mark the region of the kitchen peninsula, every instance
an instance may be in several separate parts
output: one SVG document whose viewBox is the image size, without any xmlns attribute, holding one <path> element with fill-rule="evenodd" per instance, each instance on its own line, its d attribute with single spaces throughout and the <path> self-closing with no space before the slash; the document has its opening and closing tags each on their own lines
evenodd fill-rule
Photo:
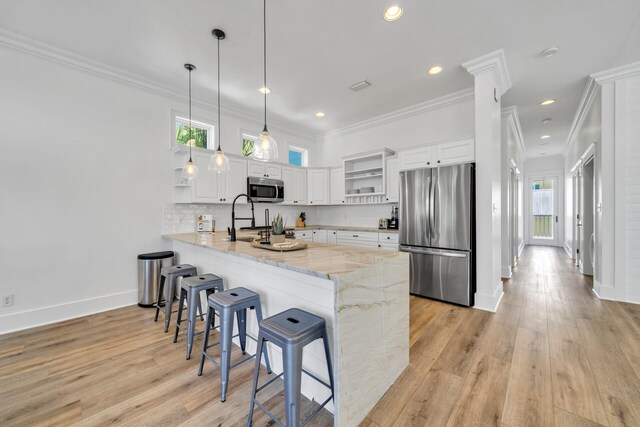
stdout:
<svg viewBox="0 0 640 427">
<path fill-rule="evenodd" d="M 334 413 L 334 426 L 353 426 L 359 424 L 409 363 L 409 259 L 407 254 L 399 252 L 387 252 L 374 249 L 314 243 L 309 243 L 308 249 L 291 252 L 276 252 L 255 248 L 245 241 L 230 242 L 225 233 L 187 233 L 165 235 L 182 261 L 194 264 L 200 271 L 213 273 L 223 278 L 226 288 L 242 286 L 260 293 L 265 316 L 271 316 L 292 307 L 297 307 L 326 318 L 330 338 L 336 383 L 334 407 L 328 406 Z M 328 377 L 321 340 L 306 347 L 303 363 L 307 369 L 327 381 Z M 325 388 L 303 376 L 302 391 L 308 398 L 323 402 L 329 395 Z M 277 348 L 269 346 L 274 372 L 282 372 L 282 358 Z M 249 315 L 248 333 L 257 337 L 257 326 L 254 316 Z M 255 351 L 255 343 L 248 341 L 248 351 Z"/>
</svg>

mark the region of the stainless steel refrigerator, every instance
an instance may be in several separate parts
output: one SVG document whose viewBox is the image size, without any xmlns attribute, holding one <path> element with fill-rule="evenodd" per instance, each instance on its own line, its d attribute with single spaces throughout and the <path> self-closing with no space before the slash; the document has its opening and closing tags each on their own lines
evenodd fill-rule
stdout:
<svg viewBox="0 0 640 427">
<path fill-rule="evenodd" d="M 400 250 L 410 254 L 410 293 L 467 306 L 472 306 L 475 287 L 475 164 L 458 165 L 433 168 L 427 168 L 400 172 L 401 187 L 399 209 L 399 236 Z"/>
</svg>

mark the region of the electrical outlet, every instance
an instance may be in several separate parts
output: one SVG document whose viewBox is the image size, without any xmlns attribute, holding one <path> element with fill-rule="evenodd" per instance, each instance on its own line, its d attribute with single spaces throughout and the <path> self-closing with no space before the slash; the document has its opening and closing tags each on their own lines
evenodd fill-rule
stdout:
<svg viewBox="0 0 640 427">
<path fill-rule="evenodd" d="M 2 307 L 8 307 L 13 306 L 14 302 L 14 295 L 12 294 L 10 295 L 6 295 L 2 297 Z"/>
</svg>

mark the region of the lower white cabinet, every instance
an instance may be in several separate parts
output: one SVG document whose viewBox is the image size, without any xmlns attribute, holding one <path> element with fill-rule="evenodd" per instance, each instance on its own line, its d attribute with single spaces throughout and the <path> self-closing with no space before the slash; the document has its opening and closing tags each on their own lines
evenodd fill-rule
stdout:
<svg viewBox="0 0 640 427">
<path fill-rule="evenodd" d="M 297 240 L 308 241 L 312 241 L 313 237 L 313 233 L 312 235 L 313 230 L 296 230 L 295 232 L 295 236 Z"/>
<path fill-rule="evenodd" d="M 337 244 L 337 231 L 335 230 L 328 230 L 327 239 L 327 243 L 332 244 Z"/>
<path fill-rule="evenodd" d="M 322 243 L 328 243 L 328 230 L 312 230 L 312 240 L 313 242 Z"/>
<path fill-rule="evenodd" d="M 337 245 L 346 245 L 357 246 L 370 247 L 374 248 L 378 246 L 378 232 L 358 231 L 339 230 L 337 233 Z"/>
</svg>

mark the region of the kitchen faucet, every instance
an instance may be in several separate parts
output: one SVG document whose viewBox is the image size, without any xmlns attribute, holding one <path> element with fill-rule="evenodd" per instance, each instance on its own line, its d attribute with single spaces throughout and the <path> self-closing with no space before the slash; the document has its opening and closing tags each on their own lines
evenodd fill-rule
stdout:
<svg viewBox="0 0 640 427">
<path fill-rule="evenodd" d="M 254 202 L 249 195 L 243 193 L 235 197 L 232 204 L 231 224 L 230 237 L 230 241 L 234 242 L 236 241 L 236 237 L 235 220 L 251 220 L 251 228 L 255 228 Z M 235 205 L 238 198 L 242 197 L 242 196 L 246 197 L 251 204 L 251 208 L 252 218 L 235 218 Z"/>
</svg>

